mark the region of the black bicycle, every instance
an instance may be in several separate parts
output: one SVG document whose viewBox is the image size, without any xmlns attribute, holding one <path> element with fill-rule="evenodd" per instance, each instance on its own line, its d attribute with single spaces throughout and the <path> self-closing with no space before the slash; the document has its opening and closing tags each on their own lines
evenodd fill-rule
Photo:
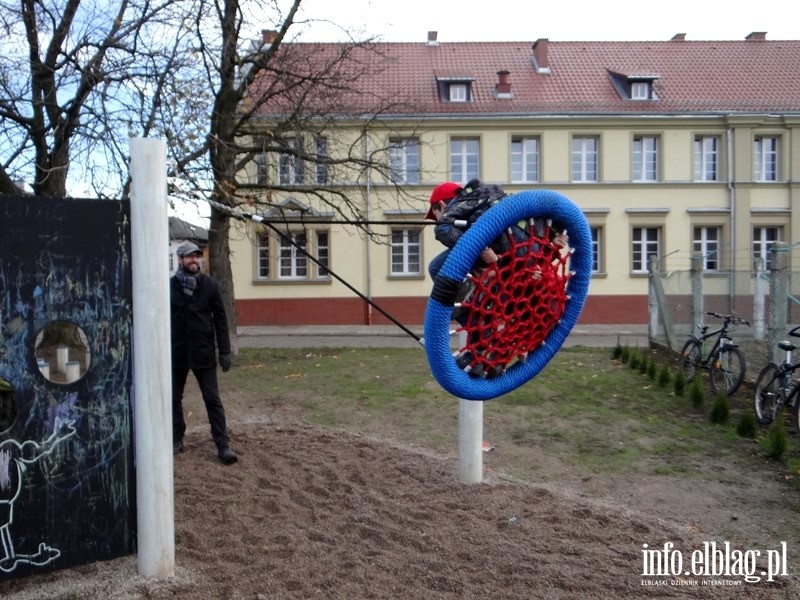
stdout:
<svg viewBox="0 0 800 600">
<path fill-rule="evenodd" d="M 800 381 L 793 378 L 794 372 L 800 368 L 800 362 L 793 363 L 792 353 L 799 347 L 787 340 L 778 342 L 778 347 L 785 352 L 785 359 L 779 366 L 772 362 L 764 366 L 759 375 L 755 386 L 754 405 L 756 416 L 759 423 L 764 424 L 771 424 L 780 414 L 784 406 L 790 406 L 793 410 L 793 423 L 800 428 L 800 402 L 798 398 L 800 393 Z M 800 338 L 800 326 L 795 326 L 787 335 Z"/>
<path fill-rule="evenodd" d="M 734 315 L 724 315 L 714 312 L 706 312 L 707 315 L 722 319 L 722 324 L 720 328 L 710 331 L 708 325 L 696 325 L 700 330 L 700 336 L 692 335 L 685 343 L 681 352 L 684 375 L 687 382 L 691 382 L 699 369 L 708 370 L 711 389 L 715 395 L 722 392 L 729 396 L 733 394 L 740 386 L 744 380 L 746 364 L 744 356 L 728 333 L 733 326 L 741 324 L 749 326 L 749 322 Z M 715 339 L 710 351 L 705 352 L 706 341 L 714 337 Z"/>
</svg>

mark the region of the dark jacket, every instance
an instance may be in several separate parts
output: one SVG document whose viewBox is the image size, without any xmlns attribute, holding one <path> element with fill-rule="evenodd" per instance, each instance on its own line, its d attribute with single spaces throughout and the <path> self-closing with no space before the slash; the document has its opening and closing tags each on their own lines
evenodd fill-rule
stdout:
<svg viewBox="0 0 800 600">
<path fill-rule="evenodd" d="M 230 354 L 231 350 L 225 309 L 217 283 L 213 278 L 202 274 L 197 274 L 197 285 L 192 300 L 188 301 L 174 275 L 170 280 L 171 312 L 172 366 L 176 368 L 202 369 L 216 366 L 215 346 L 221 354 Z"/>
<path fill-rule="evenodd" d="M 478 179 L 473 179 L 467 185 L 462 192 L 447 204 L 434 229 L 435 238 L 449 248 L 453 248 L 463 233 L 485 212 L 495 203 L 507 195 L 498 184 L 482 184 Z"/>
</svg>

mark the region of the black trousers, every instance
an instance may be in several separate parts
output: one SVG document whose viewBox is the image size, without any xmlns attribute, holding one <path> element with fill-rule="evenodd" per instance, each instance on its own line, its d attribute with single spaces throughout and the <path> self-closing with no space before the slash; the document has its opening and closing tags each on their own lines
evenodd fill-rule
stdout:
<svg viewBox="0 0 800 600">
<path fill-rule="evenodd" d="M 212 438 L 218 449 L 229 446 L 229 437 L 227 431 L 225 412 L 218 390 L 216 366 L 205 369 L 192 369 L 199 386 L 206 410 L 211 430 Z M 182 441 L 186 428 L 186 424 L 183 411 L 182 400 L 189 369 L 179 369 L 173 368 L 172 373 L 173 440 L 173 442 Z"/>
</svg>

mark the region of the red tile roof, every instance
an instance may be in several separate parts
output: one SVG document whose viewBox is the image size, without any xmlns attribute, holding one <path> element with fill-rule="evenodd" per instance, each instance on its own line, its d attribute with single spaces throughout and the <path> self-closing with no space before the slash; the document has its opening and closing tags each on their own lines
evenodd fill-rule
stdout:
<svg viewBox="0 0 800 600">
<path fill-rule="evenodd" d="M 800 40 L 688 41 L 687 40 L 640 42 L 546 42 L 549 74 L 537 73 L 533 61 L 533 42 L 445 42 L 432 46 L 425 43 L 378 43 L 370 51 L 360 50 L 351 56 L 372 65 L 373 73 L 346 85 L 358 90 L 360 101 L 350 98 L 349 107 L 369 108 L 365 97 L 404 99 L 410 103 L 403 109 L 390 111 L 397 114 L 424 115 L 535 114 L 558 115 L 604 114 L 680 114 L 755 113 L 800 114 Z M 625 76 L 636 75 L 654 76 L 655 101 L 633 101 L 622 98 L 613 83 L 612 72 Z M 472 80 L 473 101 L 466 103 L 440 102 L 436 77 L 461 77 Z M 283 51 L 313 57 L 316 66 L 342 48 L 340 44 L 286 44 Z M 499 99 L 493 93 L 498 80 L 497 71 L 508 70 L 512 99 Z M 341 91 L 339 101 L 346 103 L 347 91 Z"/>
</svg>

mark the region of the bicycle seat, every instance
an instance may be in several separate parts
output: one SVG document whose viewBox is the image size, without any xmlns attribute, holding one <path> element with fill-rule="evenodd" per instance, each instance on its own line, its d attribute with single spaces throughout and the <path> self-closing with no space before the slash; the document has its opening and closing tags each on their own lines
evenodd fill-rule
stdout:
<svg viewBox="0 0 800 600">
<path fill-rule="evenodd" d="M 787 340 L 783 340 L 778 343 L 778 347 L 782 350 L 786 351 L 788 352 L 793 351 L 798 348 L 797 347 L 796 345 Z"/>
</svg>

